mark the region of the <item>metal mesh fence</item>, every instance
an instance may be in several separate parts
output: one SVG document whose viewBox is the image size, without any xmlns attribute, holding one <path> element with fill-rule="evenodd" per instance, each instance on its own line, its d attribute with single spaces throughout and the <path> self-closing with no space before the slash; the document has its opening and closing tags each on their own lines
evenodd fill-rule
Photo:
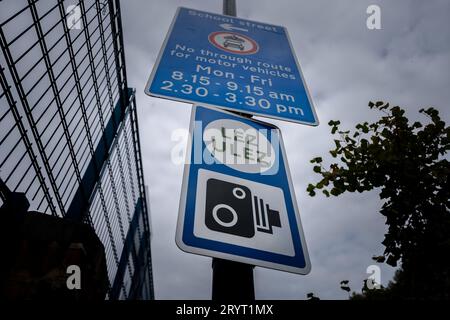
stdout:
<svg viewBox="0 0 450 320">
<path fill-rule="evenodd" d="M 81 1 L 57 0 L 1 0 L 0 5 L 0 84 L 0 176 L 12 191 L 25 192 L 31 205 L 30 209 L 61 217 L 80 220 L 92 225 L 105 246 L 110 284 L 109 298 L 153 298 L 148 211 L 143 178 L 134 90 L 127 86 L 119 0 L 104 1 L 88 0 Z"/>
</svg>

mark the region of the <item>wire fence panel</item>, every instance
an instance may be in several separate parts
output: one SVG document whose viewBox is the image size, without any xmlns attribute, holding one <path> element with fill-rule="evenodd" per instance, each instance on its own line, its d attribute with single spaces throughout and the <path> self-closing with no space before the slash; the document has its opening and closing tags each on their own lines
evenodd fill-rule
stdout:
<svg viewBox="0 0 450 320">
<path fill-rule="evenodd" d="M 119 0 L 2 0 L 0 4 L 0 177 L 11 190 L 25 193 L 30 203 L 30 209 L 59 217 L 79 220 L 92 225 L 105 247 L 110 285 L 107 299 L 150 299 L 154 297 L 151 264 L 149 215 L 143 174 L 134 90 L 127 87 L 125 62 Z"/>
</svg>

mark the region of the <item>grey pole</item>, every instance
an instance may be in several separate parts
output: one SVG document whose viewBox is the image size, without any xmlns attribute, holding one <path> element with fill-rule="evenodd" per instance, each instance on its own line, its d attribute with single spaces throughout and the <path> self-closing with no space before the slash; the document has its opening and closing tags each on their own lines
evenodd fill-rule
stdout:
<svg viewBox="0 0 450 320">
<path fill-rule="evenodd" d="M 212 265 L 213 272 L 212 289 L 212 300 L 219 301 L 229 300 L 250 301 L 255 300 L 254 285 L 253 270 L 254 266 L 242 263 L 215 258 L 213 258 Z M 236 0 L 223 0 L 223 14 L 231 16 L 236 16 Z"/>
<path fill-rule="evenodd" d="M 236 0 L 223 0 L 223 13 L 224 15 L 235 16 L 237 15 L 236 4 Z"/>
</svg>

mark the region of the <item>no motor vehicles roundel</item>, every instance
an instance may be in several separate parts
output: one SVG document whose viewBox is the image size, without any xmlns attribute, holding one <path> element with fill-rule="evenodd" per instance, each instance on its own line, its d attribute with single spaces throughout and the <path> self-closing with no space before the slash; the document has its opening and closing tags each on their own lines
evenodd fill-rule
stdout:
<svg viewBox="0 0 450 320">
<path fill-rule="evenodd" d="M 209 35 L 208 40 L 217 48 L 230 53 L 246 55 L 253 54 L 258 51 L 259 47 L 256 41 L 247 36 L 238 33 L 232 32 L 225 32 L 217 31 L 219 32 L 214 32 Z"/>
</svg>

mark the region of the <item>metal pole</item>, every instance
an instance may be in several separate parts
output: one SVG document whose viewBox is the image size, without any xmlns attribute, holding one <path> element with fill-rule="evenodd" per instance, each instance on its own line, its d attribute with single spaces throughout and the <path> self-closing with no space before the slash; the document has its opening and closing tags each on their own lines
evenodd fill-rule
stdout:
<svg viewBox="0 0 450 320">
<path fill-rule="evenodd" d="M 253 270 L 254 266 L 242 263 L 215 258 L 213 258 L 212 265 L 213 272 L 212 287 L 212 300 L 219 301 L 229 300 L 252 301 L 255 299 Z M 223 15 L 236 16 L 236 0 L 223 0 Z"/>
<path fill-rule="evenodd" d="M 237 16 L 236 4 L 236 0 L 223 0 L 223 14 L 226 15 L 233 16 Z"/>
<path fill-rule="evenodd" d="M 254 287 L 253 270 L 254 266 L 223 259 L 213 258 L 212 265 L 213 272 L 212 293 L 212 301 L 251 301 L 255 300 Z"/>
</svg>

